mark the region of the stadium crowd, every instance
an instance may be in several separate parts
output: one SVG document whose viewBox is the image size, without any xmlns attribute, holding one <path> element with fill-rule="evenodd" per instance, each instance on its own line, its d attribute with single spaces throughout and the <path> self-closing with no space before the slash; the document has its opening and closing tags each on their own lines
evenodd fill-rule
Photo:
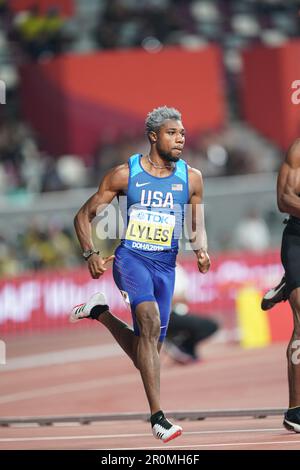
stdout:
<svg viewBox="0 0 300 470">
<path fill-rule="evenodd" d="M 146 139 L 123 135 L 117 140 L 109 136 L 99 144 L 92 155 L 51 155 L 46 151 L 40 138 L 23 119 L 19 108 L 18 91 L 18 64 L 25 60 L 50 60 L 55 55 L 67 52 L 77 53 L 81 51 L 142 47 L 151 52 L 156 52 L 166 45 L 176 45 L 189 48 L 200 47 L 211 41 L 216 42 L 222 47 L 227 77 L 227 86 L 231 112 L 226 129 L 212 130 L 200 135 L 191 142 L 187 141 L 184 157 L 189 164 L 201 169 L 205 178 L 212 177 L 277 171 L 279 164 L 279 152 L 277 148 L 241 122 L 235 84 L 236 77 L 241 69 L 241 50 L 244 46 L 259 42 L 276 45 L 299 35 L 299 0 L 233 0 L 229 1 L 221 0 L 203 1 L 189 0 L 120 0 L 82 1 L 72 17 L 64 17 L 58 3 L 42 13 L 34 3 L 28 11 L 15 13 L 10 8 L 9 1 L 0 0 L 0 76 L 5 78 L 11 98 L 5 109 L 1 108 L 0 117 L 0 197 L 9 197 L 84 187 L 95 187 L 109 167 L 127 160 L 129 155 L 138 151 L 145 153 L 147 146 Z M 78 247 L 74 240 L 72 227 L 62 225 L 54 221 L 45 226 L 30 222 L 24 232 L 8 238 L 0 229 L 0 275 L 11 274 L 48 267 L 72 266 L 81 263 Z M 91 14 L 93 4 L 95 14 Z"/>
</svg>

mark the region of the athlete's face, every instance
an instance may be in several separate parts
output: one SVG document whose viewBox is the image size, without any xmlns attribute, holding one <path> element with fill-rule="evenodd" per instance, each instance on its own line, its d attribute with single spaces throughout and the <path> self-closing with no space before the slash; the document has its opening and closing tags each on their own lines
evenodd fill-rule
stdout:
<svg viewBox="0 0 300 470">
<path fill-rule="evenodd" d="M 179 160 L 181 154 L 185 143 L 185 130 L 183 126 L 181 121 L 177 120 L 166 120 L 157 133 L 155 133 L 157 138 L 156 143 L 156 147 L 157 151 L 161 158 L 167 161 L 171 161 L 175 162 Z"/>
</svg>

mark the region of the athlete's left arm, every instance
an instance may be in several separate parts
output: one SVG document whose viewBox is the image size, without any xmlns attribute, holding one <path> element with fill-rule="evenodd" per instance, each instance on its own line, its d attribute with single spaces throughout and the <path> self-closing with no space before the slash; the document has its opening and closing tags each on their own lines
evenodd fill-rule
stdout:
<svg viewBox="0 0 300 470">
<path fill-rule="evenodd" d="M 188 175 L 189 173 L 189 207 L 187 212 L 189 215 L 187 218 L 187 225 L 189 232 L 191 245 L 197 257 L 198 263 L 198 268 L 201 273 L 206 273 L 210 267 L 210 259 L 207 250 L 207 237 L 205 228 L 203 199 L 203 179 L 200 171 L 194 168 L 189 168 Z"/>
</svg>

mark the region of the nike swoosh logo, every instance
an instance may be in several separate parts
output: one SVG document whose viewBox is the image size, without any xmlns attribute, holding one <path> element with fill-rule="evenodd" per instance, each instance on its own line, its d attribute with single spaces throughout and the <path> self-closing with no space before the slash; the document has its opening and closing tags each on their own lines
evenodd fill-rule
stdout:
<svg viewBox="0 0 300 470">
<path fill-rule="evenodd" d="M 150 182 L 142 183 L 140 183 L 136 182 L 136 187 L 140 187 L 150 184 Z"/>
<path fill-rule="evenodd" d="M 271 289 L 265 294 L 264 298 L 268 300 L 273 298 L 276 295 L 282 290 L 285 288 L 285 284 L 282 284 L 276 288 Z"/>
</svg>

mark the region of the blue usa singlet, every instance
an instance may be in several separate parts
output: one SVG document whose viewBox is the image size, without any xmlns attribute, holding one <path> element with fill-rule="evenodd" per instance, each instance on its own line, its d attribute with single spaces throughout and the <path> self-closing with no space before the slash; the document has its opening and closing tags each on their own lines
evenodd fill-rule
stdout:
<svg viewBox="0 0 300 470">
<path fill-rule="evenodd" d="M 188 166 L 182 159 L 178 160 L 172 174 L 166 177 L 156 177 L 144 170 L 141 164 L 141 154 L 135 154 L 129 158 L 129 177 L 127 195 L 127 227 L 125 236 L 122 240 L 121 245 L 142 255 L 163 262 L 174 262 L 178 251 L 178 240 L 180 236 L 184 219 L 184 205 L 188 203 L 189 198 L 188 179 Z"/>
<path fill-rule="evenodd" d="M 113 267 L 113 275 L 117 286 L 126 300 L 131 306 L 134 332 L 138 337 L 140 333 L 135 311 L 138 305 L 143 302 L 156 302 L 159 309 L 160 321 L 161 323 L 159 341 L 163 341 L 166 335 L 169 319 L 174 288 L 176 256 L 178 251 L 178 240 L 181 234 L 184 217 L 184 205 L 189 201 L 188 180 L 188 166 L 182 159 L 177 162 L 172 174 L 162 178 L 153 176 L 141 167 L 141 154 L 136 154 L 129 158 L 129 177 L 126 204 L 124 200 L 119 200 L 125 224 L 125 233 L 120 246 L 116 249 Z"/>
</svg>

